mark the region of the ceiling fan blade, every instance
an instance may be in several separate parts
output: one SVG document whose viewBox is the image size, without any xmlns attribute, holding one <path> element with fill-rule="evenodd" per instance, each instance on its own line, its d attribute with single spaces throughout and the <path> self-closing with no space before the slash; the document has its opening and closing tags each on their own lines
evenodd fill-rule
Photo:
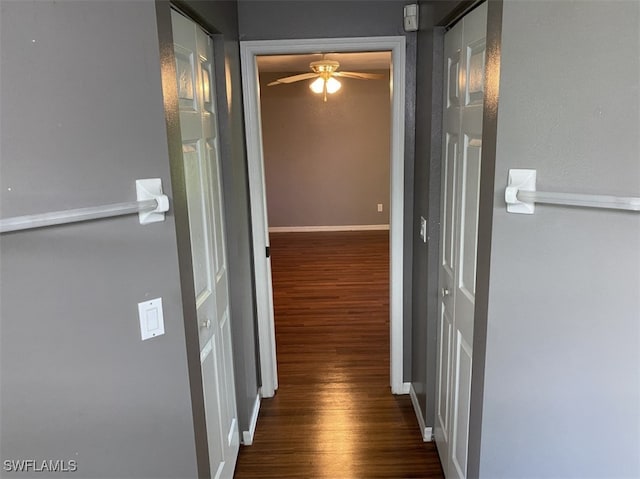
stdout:
<svg viewBox="0 0 640 479">
<path fill-rule="evenodd" d="M 381 79 L 385 77 L 381 74 L 363 73 L 343 71 L 333 72 L 333 76 L 358 79 Z"/>
<path fill-rule="evenodd" d="M 316 73 L 304 73 L 287 77 L 281 78 L 272 82 L 267 85 L 272 86 L 278 84 L 286 84 L 307 79 L 314 78 L 318 76 Z"/>
</svg>

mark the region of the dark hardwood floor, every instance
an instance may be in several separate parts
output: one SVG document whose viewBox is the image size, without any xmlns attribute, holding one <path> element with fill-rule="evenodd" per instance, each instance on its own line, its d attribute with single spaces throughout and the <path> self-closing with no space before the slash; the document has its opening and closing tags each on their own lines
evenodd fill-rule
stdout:
<svg viewBox="0 0 640 479">
<path fill-rule="evenodd" d="M 423 443 L 409 396 L 392 396 L 389 384 L 389 247 L 388 232 L 342 232 L 338 233 L 280 233 L 271 235 L 271 243 L 279 384 L 275 398 L 263 399 L 253 445 L 240 449 L 235 478 L 443 478 L 434 443 Z"/>
</svg>

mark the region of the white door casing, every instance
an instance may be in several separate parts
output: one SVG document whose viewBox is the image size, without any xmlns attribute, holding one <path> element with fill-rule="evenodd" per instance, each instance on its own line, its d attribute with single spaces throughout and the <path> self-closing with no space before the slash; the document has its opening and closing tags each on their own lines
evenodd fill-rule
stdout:
<svg viewBox="0 0 640 479">
<path fill-rule="evenodd" d="M 476 283 L 477 239 L 485 66 L 486 2 L 468 14 L 445 35 L 443 139 L 440 264 L 439 275 L 440 299 L 439 310 L 435 438 L 446 478 L 465 478 L 467 474 L 467 462 L 474 312 Z"/>
<path fill-rule="evenodd" d="M 275 54 L 301 54 L 320 51 L 343 52 L 376 51 L 391 51 L 392 57 L 391 74 L 391 98 L 392 102 L 391 129 L 391 195 L 390 218 L 390 255 L 391 259 L 390 284 L 390 342 L 391 346 L 390 375 L 391 390 L 395 394 L 408 394 L 408 385 L 403 382 L 403 222 L 404 198 L 404 155 L 405 71 L 406 41 L 404 36 L 391 37 L 341 38 L 307 39 L 240 42 L 241 50 L 242 74 L 252 222 L 257 314 L 262 384 L 261 394 L 264 398 L 273 396 L 277 387 L 277 374 L 270 258 L 266 258 L 265 251 L 269 244 L 260 115 L 259 86 L 256 56 Z"/>
<path fill-rule="evenodd" d="M 236 408 L 231 337 L 226 247 L 225 241 L 222 191 L 219 159 L 219 145 L 215 101 L 215 84 L 213 76 L 213 40 L 193 21 L 172 10 L 172 24 L 176 64 L 185 182 L 187 198 L 200 352 L 211 475 L 216 478 L 232 478 L 239 449 L 239 434 Z"/>
</svg>

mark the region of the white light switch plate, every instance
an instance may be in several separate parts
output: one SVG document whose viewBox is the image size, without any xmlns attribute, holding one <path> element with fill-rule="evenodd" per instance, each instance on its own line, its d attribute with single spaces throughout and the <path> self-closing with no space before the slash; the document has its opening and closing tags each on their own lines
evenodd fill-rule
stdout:
<svg viewBox="0 0 640 479">
<path fill-rule="evenodd" d="M 425 218 L 421 216 L 420 221 L 420 236 L 425 244 L 426 242 L 427 244 L 427 222 Z"/>
<path fill-rule="evenodd" d="M 162 298 L 156 298 L 149 301 L 138 303 L 139 319 L 140 323 L 141 337 L 142 341 L 165 334 L 164 327 L 162 304 Z"/>
</svg>

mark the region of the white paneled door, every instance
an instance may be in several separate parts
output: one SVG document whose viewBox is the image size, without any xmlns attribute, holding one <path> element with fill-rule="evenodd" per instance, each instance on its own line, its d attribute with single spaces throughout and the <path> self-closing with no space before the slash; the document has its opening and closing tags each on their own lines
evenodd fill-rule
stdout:
<svg viewBox="0 0 640 479">
<path fill-rule="evenodd" d="M 485 70 L 486 2 L 465 16 L 445 36 L 444 70 L 445 74 L 444 93 L 440 263 L 439 277 L 440 299 L 439 309 L 435 439 L 446 478 L 465 478 L 467 474 L 468 439 L 476 270 L 482 122 Z"/>
<path fill-rule="evenodd" d="M 227 269 L 220 170 L 213 70 L 213 46 L 211 38 L 195 22 L 172 10 L 172 24 L 176 65 L 185 180 L 189 216 L 195 296 L 197 315 L 211 478 L 232 478 L 239 449 L 239 436 L 236 407 L 232 355 Z"/>
</svg>

